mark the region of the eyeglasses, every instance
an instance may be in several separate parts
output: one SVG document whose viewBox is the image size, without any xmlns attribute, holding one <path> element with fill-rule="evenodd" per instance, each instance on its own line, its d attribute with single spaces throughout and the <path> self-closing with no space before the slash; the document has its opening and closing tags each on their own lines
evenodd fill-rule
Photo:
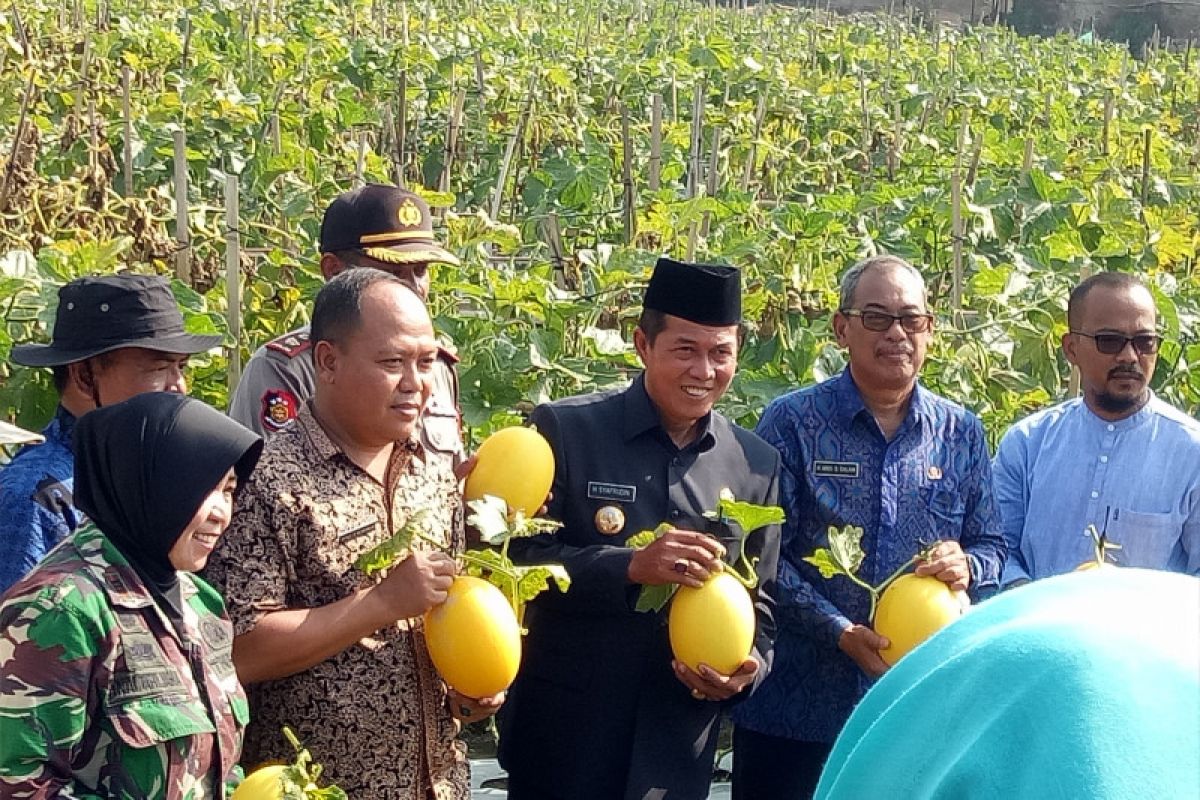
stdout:
<svg viewBox="0 0 1200 800">
<path fill-rule="evenodd" d="M 1156 353 L 1162 340 L 1161 336 L 1153 334 L 1139 334 L 1131 337 L 1113 333 L 1090 334 L 1077 331 L 1069 331 L 1074 335 L 1086 337 L 1093 340 L 1098 352 L 1108 355 L 1115 355 L 1121 353 L 1128 344 L 1132 343 L 1136 353 L 1143 355 L 1150 355 Z"/>
<path fill-rule="evenodd" d="M 842 309 L 841 313 L 846 316 L 860 318 L 863 327 L 870 331 L 881 332 L 889 330 L 896 321 L 900 323 L 903 330 L 908 333 L 922 333 L 928 331 L 933 321 L 933 315 L 928 313 L 894 315 L 882 312 L 856 309 Z"/>
</svg>

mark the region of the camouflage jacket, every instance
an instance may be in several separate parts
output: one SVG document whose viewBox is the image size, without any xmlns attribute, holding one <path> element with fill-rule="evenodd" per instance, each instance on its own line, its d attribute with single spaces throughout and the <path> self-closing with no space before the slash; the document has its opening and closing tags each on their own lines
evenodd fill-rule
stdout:
<svg viewBox="0 0 1200 800">
<path fill-rule="evenodd" d="M 249 708 L 231 661 L 232 630 L 219 594 L 200 579 L 181 572 L 184 617 L 177 630 L 121 554 L 97 528 L 86 523 L 7 593 L 0 607 L 0 798 L 161 798 L 165 800 L 196 800 L 225 797 L 241 773 L 236 767 Z"/>
</svg>

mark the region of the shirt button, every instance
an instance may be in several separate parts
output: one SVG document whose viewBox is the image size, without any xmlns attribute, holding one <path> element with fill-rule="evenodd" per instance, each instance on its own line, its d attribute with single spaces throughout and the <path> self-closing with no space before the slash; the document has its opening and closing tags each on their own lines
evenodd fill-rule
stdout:
<svg viewBox="0 0 1200 800">
<path fill-rule="evenodd" d="M 1101 463 L 1107 463 L 1109 459 L 1108 460 L 1108 456 L 1104 455 L 1103 454 L 1100 458 Z"/>
<path fill-rule="evenodd" d="M 1107 430 L 1111 432 L 1112 431 L 1115 429 L 1114 425 L 1110 424 L 1107 426 Z"/>
<path fill-rule="evenodd" d="M 1091 491 L 1091 496 L 1093 499 L 1098 498 L 1098 492 L 1096 491 Z"/>
<path fill-rule="evenodd" d="M 673 519 L 677 519 L 681 516 L 681 512 L 677 509 L 673 509 L 670 513 L 670 517 Z"/>
</svg>

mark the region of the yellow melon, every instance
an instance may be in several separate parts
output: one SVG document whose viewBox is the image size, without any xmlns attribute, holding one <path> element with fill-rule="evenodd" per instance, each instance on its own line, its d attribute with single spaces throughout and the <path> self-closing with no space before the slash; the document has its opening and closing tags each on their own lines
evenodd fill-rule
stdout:
<svg viewBox="0 0 1200 800">
<path fill-rule="evenodd" d="M 487 495 L 499 497 L 507 503 L 510 516 L 521 510 L 528 516 L 535 515 L 544 502 L 553 482 L 555 464 L 553 452 L 548 442 L 532 428 L 508 427 L 495 432 L 484 441 L 477 453 L 477 463 L 467 478 L 464 492 L 465 500 L 475 500 Z"/>
<path fill-rule="evenodd" d="M 508 688 L 517 674 L 521 655 L 521 632 L 515 613 L 503 593 L 487 581 L 471 576 L 457 576 L 452 584 L 446 601 L 427 612 L 424 618 L 426 644 L 435 666 L 447 684 L 463 695 L 474 698 L 490 697 Z"/>
<path fill-rule="evenodd" d="M 750 654 L 753 644 L 756 620 L 753 603 L 745 587 L 726 571 L 711 576 L 700 589 L 681 586 L 673 598 L 668 618 L 670 643 L 675 657 L 695 672 L 701 663 L 724 675 L 732 675 Z"/>
</svg>

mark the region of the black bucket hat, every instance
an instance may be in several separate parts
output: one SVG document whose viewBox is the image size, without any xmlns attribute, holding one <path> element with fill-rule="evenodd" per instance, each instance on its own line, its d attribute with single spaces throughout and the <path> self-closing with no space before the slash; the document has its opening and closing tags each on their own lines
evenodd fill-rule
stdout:
<svg viewBox="0 0 1200 800">
<path fill-rule="evenodd" d="M 61 288 L 51 344 L 18 344 L 11 349 L 11 361 L 29 367 L 53 367 L 77 362 L 121 348 L 139 347 L 162 352 L 188 354 L 204 352 L 220 344 L 221 336 L 187 334 L 184 328 L 183 318 L 167 280 L 158 276 L 124 274 L 86 277 L 72 281 Z"/>
</svg>

